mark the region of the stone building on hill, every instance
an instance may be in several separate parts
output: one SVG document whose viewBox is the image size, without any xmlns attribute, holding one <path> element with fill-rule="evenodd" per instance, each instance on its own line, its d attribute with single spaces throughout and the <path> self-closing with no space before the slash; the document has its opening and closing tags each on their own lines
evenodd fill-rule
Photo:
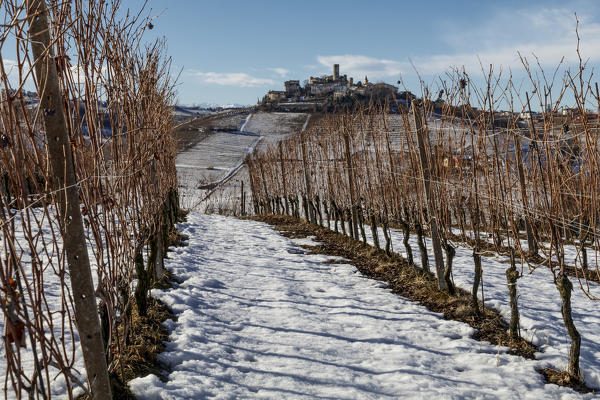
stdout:
<svg viewBox="0 0 600 400">
<path fill-rule="evenodd" d="M 353 77 L 348 78 L 347 75 L 340 75 L 340 64 L 333 64 L 332 75 L 325 75 L 317 77 L 310 77 L 302 86 L 299 80 L 289 80 L 284 82 L 285 91 L 270 91 L 263 99 L 262 103 L 271 107 L 277 107 L 290 108 L 286 105 L 307 103 L 324 104 L 333 101 L 342 103 L 346 101 L 346 97 L 358 98 L 388 98 L 395 99 L 397 96 L 397 87 L 383 83 L 371 83 L 366 75 L 363 82 L 354 80 Z"/>
<path fill-rule="evenodd" d="M 301 88 L 299 80 L 290 80 L 284 82 L 285 88 L 285 93 L 286 97 L 293 97 L 299 95 L 301 92 Z"/>
</svg>

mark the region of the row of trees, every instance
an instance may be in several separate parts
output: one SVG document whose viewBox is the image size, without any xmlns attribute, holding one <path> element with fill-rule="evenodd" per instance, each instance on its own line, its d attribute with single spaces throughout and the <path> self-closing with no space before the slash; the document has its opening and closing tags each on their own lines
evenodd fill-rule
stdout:
<svg viewBox="0 0 600 400">
<path fill-rule="evenodd" d="M 600 107 L 597 85 L 585 80 L 583 66 L 575 75 L 566 70 L 561 88 L 546 80 L 543 71 L 535 75 L 523 60 L 532 87 L 529 93 L 517 90 L 511 78 L 505 78 L 490 67 L 481 86 L 475 85 L 464 71 L 455 71 L 442 80 L 434 102 L 427 87 L 423 87 L 423 100 L 412 102 L 410 111 L 397 116 L 387 115 L 388 106 L 364 108 L 359 111 L 328 116 L 310 129 L 257 154 L 248 162 L 255 213 L 283 213 L 305 218 L 366 242 L 369 228 L 375 245 L 391 252 L 390 226 L 399 227 L 404 233 L 404 245 L 408 263 L 414 264 L 414 253 L 408 239 L 411 233 L 417 234 L 422 268 L 430 270 L 424 234 L 432 237 L 436 274 L 440 288 L 453 294 L 455 290 L 451 277 L 456 245 L 473 248 L 474 275 L 472 308 L 474 313 L 482 315 L 477 296 L 482 274 L 481 253 L 485 249 L 509 255 L 511 262 L 506 274 L 511 304 L 510 336 L 519 338 L 517 293 L 518 279 L 524 271 L 516 268 L 515 258 L 521 257 L 532 270 L 543 265 L 551 270 L 563 305 L 563 319 L 572 341 L 569 373 L 579 379 L 579 335 L 571 318 L 570 301 L 572 286 L 567 274 L 576 275 L 582 288 L 591 299 L 597 300 L 587 281 L 600 279 L 599 266 L 588 263 L 590 250 L 597 258 L 600 248 L 598 229 L 599 160 L 600 126 L 585 111 L 591 104 Z M 559 111 L 568 98 L 577 105 L 576 116 L 564 116 Z M 568 265 L 564 258 L 567 246 L 574 246 L 577 254 L 574 265 Z M 532 107 L 550 111 L 536 114 L 531 112 Z M 512 111 L 500 112 L 501 107 Z"/>
<path fill-rule="evenodd" d="M 162 278 L 162 260 L 179 211 L 171 107 L 174 96 L 163 42 L 143 43 L 143 32 L 153 25 L 141 14 L 125 13 L 118 0 L 84 1 L 5 0 L 0 5 L 4 21 L 1 43 L 0 84 L 2 91 L 0 106 L 0 225 L 2 241 L 0 263 L 0 307 L 4 315 L 5 397 L 12 391 L 17 398 L 52 398 L 53 386 L 64 387 L 71 399 L 77 386 L 95 399 L 111 398 L 109 374 L 122 374 L 134 303 L 140 316 L 146 315 L 146 297 L 152 281 Z M 88 382 L 86 384 L 75 362 L 83 356 Z"/>
</svg>

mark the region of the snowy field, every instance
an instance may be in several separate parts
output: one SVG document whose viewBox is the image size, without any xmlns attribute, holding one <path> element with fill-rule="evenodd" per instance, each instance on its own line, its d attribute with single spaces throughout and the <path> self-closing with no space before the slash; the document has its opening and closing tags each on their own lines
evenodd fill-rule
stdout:
<svg viewBox="0 0 600 400">
<path fill-rule="evenodd" d="M 231 399 L 254 398 L 279 399 L 348 399 L 425 398 L 456 399 L 592 399 L 593 395 L 579 395 L 569 389 L 547 384 L 534 369 L 563 361 L 566 356 L 566 337 L 557 313 L 559 303 L 554 291 L 540 284 L 545 280 L 525 277 L 519 280 L 522 305 L 535 297 L 528 307 L 522 306 L 523 324 L 545 352 L 536 361 L 506 354 L 506 349 L 470 339 L 473 329 L 459 322 L 445 320 L 439 315 L 385 290 L 382 283 L 362 277 L 355 268 L 338 260 L 338 264 L 329 263 L 331 257 L 307 254 L 297 245 L 311 241 L 286 239 L 264 223 L 191 213 L 180 229 L 190 237 L 188 246 L 174 249 L 165 265 L 183 281 L 170 290 L 153 290 L 153 295 L 171 306 L 178 320 L 168 322 L 171 341 L 160 358 L 171 369 L 161 377 L 151 375 L 131 381 L 130 387 L 142 399 Z M 598 361 L 599 316 L 588 311 L 594 307 L 575 294 L 574 311 L 584 338 L 583 370 L 590 383 L 597 381 Z M 498 277 L 499 260 L 485 259 L 486 299 L 505 313 L 503 299 L 506 284 Z M 470 262 L 457 255 L 455 279 L 460 286 L 468 286 Z M 580 322 L 585 312 L 586 324 Z"/>
<path fill-rule="evenodd" d="M 541 352 L 536 354 L 540 368 L 550 367 L 563 370 L 567 370 L 570 339 L 563 323 L 561 311 L 561 301 L 550 270 L 542 265 L 530 273 L 525 264 L 522 269 L 524 275 L 517 281 L 521 335 L 540 348 Z M 599 302 L 590 300 L 580 288 L 579 280 L 572 278 L 573 287 L 572 302 L 574 323 L 582 337 L 580 362 L 583 376 L 589 387 L 600 388 L 600 323 Z M 510 306 L 505 272 L 509 265 L 508 256 L 499 255 L 491 257 L 482 256 L 485 304 L 497 309 L 507 321 L 510 320 Z M 453 278 L 456 285 L 470 292 L 472 288 L 474 273 L 472 250 L 464 247 L 457 246 L 453 267 Z M 403 235 L 401 231 L 390 230 L 394 250 L 406 257 L 405 249 L 402 243 Z M 416 235 L 411 235 L 410 242 L 415 264 L 421 268 L 420 254 Z M 565 260 L 568 265 L 573 265 L 577 252 L 573 246 L 565 246 Z M 435 265 L 431 239 L 427 236 L 425 240 L 428 250 L 429 265 L 433 270 Z M 600 285 L 590 282 L 590 291 L 593 296 L 600 297 Z M 373 245 L 370 229 L 365 229 L 368 242 Z M 384 244 L 383 231 L 379 227 L 379 241 Z"/>
<path fill-rule="evenodd" d="M 199 142 L 191 148 L 177 155 L 176 163 L 180 192 L 180 204 L 186 209 L 192 209 L 198 206 L 198 202 L 203 199 L 210 191 L 212 186 L 219 184 L 236 172 L 240 168 L 246 154 L 252 150 L 261 139 L 259 135 L 246 130 L 247 121 L 252 118 L 252 114 L 234 116 L 218 120 L 214 123 L 219 125 L 219 129 L 227 129 L 231 131 L 214 131 L 205 139 Z"/>
<path fill-rule="evenodd" d="M 251 132 L 254 132 L 264 137 L 264 140 L 261 146 L 267 146 L 285 138 L 292 133 L 299 132 L 305 125 L 310 114 L 302 113 L 274 113 L 258 112 L 253 115 L 246 125 L 245 129 Z"/>
<path fill-rule="evenodd" d="M 308 120 L 310 114 L 298 113 L 274 113 L 256 112 L 256 113 L 233 115 L 214 121 L 212 126 L 221 130 L 213 133 L 190 149 L 179 154 L 176 161 L 180 188 L 181 206 L 187 209 L 203 210 L 212 204 L 225 204 L 232 202 L 240 196 L 240 181 L 244 180 L 248 186 L 247 172 L 242 164 L 244 157 L 258 146 L 270 145 L 303 128 Z M 220 188 L 212 194 L 207 201 L 199 202 L 212 190 L 200 188 L 212 184 L 222 184 Z M 232 180 L 228 181 L 232 176 L 236 176 Z M 250 188 L 246 186 L 248 193 Z"/>
<path fill-rule="evenodd" d="M 260 137 L 256 135 L 247 135 L 239 133 L 215 132 L 189 150 L 178 155 L 176 162 L 180 187 L 191 189 L 192 198 L 201 196 L 205 191 L 199 190 L 202 186 L 219 183 L 231 174 L 242 162 L 247 150 L 256 145 Z M 184 208 L 189 208 L 188 199 L 182 198 Z"/>
</svg>

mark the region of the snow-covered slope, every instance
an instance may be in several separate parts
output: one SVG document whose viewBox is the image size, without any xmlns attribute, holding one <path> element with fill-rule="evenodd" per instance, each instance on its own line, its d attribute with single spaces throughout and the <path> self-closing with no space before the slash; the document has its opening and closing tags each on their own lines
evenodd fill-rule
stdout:
<svg viewBox="0 0 600 400">
<path fill-rule="evenodd" d="M 187 209 L 194 209 L 205 210 L 211 200 L 230 210 L 234 207 L 233 202 L 237 201 L 240 193 L 239 181 L 243 179 L 246 183 L 246 191 L 249 192 L 247 172 L 242 164 L 245 156 L 257 147 L 272 144 L 301 129 L 311 114 L 297 113 L 277 113 L 255 112 L 257 113 L 231 115 L 212 122 L 213 127 L 219 129 L 191 148 L 177 155 L 178 178 L 180 187 L 181 205 Z M 235 174 L 235 178 L 226 185 L 221 185 L 219 192 L 205 202 L 201 201 L 210 193 L 214 185 L 229 179 Z"/>
</svg>

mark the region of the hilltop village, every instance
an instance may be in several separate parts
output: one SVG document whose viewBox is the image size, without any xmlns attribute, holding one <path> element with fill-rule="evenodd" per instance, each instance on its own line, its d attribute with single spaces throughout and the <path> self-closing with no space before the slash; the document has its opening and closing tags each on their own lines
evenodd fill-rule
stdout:
<svg viewBox="0 0 600 400">
<path fill-rule="evenodd" d="M 258 104 L 258 108 L 267 111 L 310 112 L 323 111 L 330 112 L 342 109 L 354 108 L 371 104 L 387 104 L 391 114 L 409 110 L 412 101 L 417 97 L 409 91 L 400 91 L 396 86 L 381 82 L 371 83 L 366 75 L 363 81 L 355 81 L 353 77 L 348 78 L 346 74 L 340 76 L 340 64 L 333 64 L 333 74 L 310 78 L 301 84 L 299 80 L 289 80 L 284 82 L 284 91 L 272 90 L 267 93 Z M 509 117 L 517 118 L 523 126 L 531 120 L 541 122 L 543 112 L 532 112 L 524 111 L 498 111 L 495 115 L 495 124 L 504 127 Z M 583 113 L 577 108 L 563 108 L 555 110 L 548 106 L 544 113 L 552 113 L 560 119 L 571 120 L 580 120 Z M 441 114 L 444 102 L 441 91 L 439 98 L 433 102 L 432 109 L 434 113 Z M 598 119 L 598 113 L 589 110 L 585 110 L 586 119 Z M 469 112 L 472 118 L 479 115 L 481 111 L 471 106 Z M 463 114 L 463 110 L 457 108 L 454 113 L 459 116 Z"/>
<path fill-rule="evenodd" d="M 267 93 L 259 104 L 263 108 L 269 110 L 294 111 L 304 111 L 331 110 L 341 106 L 368 102 L 380 100 L 383 104 L 386 100 L 396 100 L 391 107 L 397 111 L 397 107 L 408 106 L 415 97 L 411 92 L 398 92 L 398 87 L 385 83 L 371 83 L 366 75 L 363 81 L 354 81 L 353 77 L 348 78 L 346 74 L 340 75 L 340 64 L 333 64 L 333 74 L 317 77 L 310 77 L 302 86 L 299 80 L 289 80 L 284 82 L 285 90 L 281 91 L 272 90 Z"/>
</svg>

